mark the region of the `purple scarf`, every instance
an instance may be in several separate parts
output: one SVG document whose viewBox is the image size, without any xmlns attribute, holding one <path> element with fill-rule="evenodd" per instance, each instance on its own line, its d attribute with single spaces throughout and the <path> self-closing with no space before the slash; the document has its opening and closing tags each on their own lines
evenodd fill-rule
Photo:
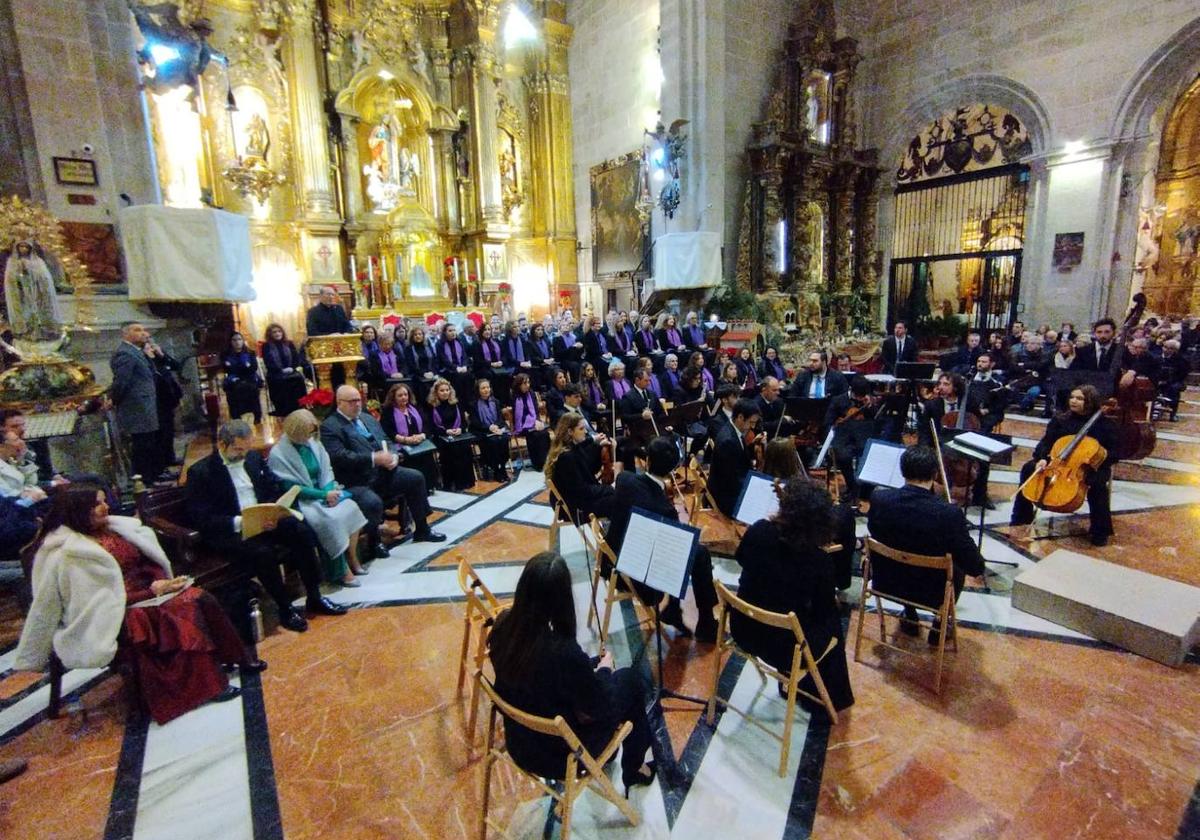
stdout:
<svg viewBox="0 0 1200 840">
<path fill-rule="evenodd" d="M 691 337 L 693 344 L 699 345 L 704 343 L 704 334 L 702 329 L 698 326 L 689 326 L 687 328 Z"/>
<path fill-rule="evenodd" d="M 672 348 L 676 348 L 682 346 L 683 344 L 680 334 L 676 328 L 667 329 L 667 336 L 670 342 Z"/>
<path fill-rule="evenodd" d="M 537 417 L 536 405 L 532 392 L 528 392 L 514 399 L 514 431 L 518 434 L 534 430 Z"/>
<path fill-rule="evenodd" d="M 494 339 L 489 339 L 481 342 L 481 346 L 486 360 L 490 363 L 500 360 L 500 349 Z"/>
<path fill-rule="evenodd" d="M 775 377 L 781 380 L 785 378 L 785 371 L 783 366 L 777 357 L 776 359 L 772 359 L 766 360 Z"/>
<path fill-rule="evenodd" d="M 447 340 L 442 342 L 443 358 L 454 367 L 460 366 L 459 346 L 457 340 L 451 341 Z"/>
<path fill-rule="evenodd" d="M 522 339 L 510 337 L 508 340 L 510 355 L 516 362 L 520 363 L 525 361 L 525 357 Z"/>
<path fill-rule="evenodd" d="M 714 390 L 714 379 L 712 373 L 706 368 L 702 370 L 702 378 L 709 391 Z"/>
<path fill-rule="evenodd" d="M 393 407 L 393 416 L 398 434 L 405 437 L 423 433 L 423 424 L 419 413 L 409 406 L 407 410 L 403 411 L 397 407 Z"/>
<path fill-rule="evenodd" d="M 379 355 L 382 369 L 385 374 L 389 376 L 395 375 L 397 371 L 396 358 L 393 351 L 389 351 L 385 352 L 381 351 Z"/>
<path fill-rule="evenodd" d="M 461 413 L 458 407 L 454 405 L 454 422 L 450 426 L 446 426 L 440 410 L 441 406 L 437 406 L 432 413 L 434 424 L 440 431 L 445 432 L 449 429 L 462 429 L 462 423 Z"/>
<path fill-rule="evenodd" d="M 677 372 L 668 369 L 666 373 L 671 383 L 672 391 L 679 389 L 679 377 Z"/>
<path fill-rule="evenodd" d="M 600 354 L 602 355 L 608 352 L 608 345 L 603 333 L 597 331 L 593 333 L 596 336 Z"/>
<path fill-rule="evenodd" d="M 490 429 L 491 425 L 499 425 L 498 416 L 498 411 L 496 407 L 496 402 L 494 398 L 490 398 L 487 400 L 478 400 L 476 406 L 481 424 L 486 428 Z"/>
<path fill-rule="evenodd" d="M 560 333 L 564 343 L 564 346 L 569 349 L 574 345 L 576 338 L 575 333 L 570 330 Z"/>
<path fill-rule="evenodd" d="M 623 353 L 627 352 L 629 348 L 627 335 L 622 328 L 615 331 L 614 336 L 617 346 Z"/>
<path fill-rule="evenodd" d="M 614 401 L 620 400 L 630 390 L 631 386 L 627 379 L 612 379 L 611 383 Z"/>
<path fill-rule="evenodd" d="M 589 395 L 593 404 L 597 405 L 604 402 L 603 394 L 598 384 L 595 380 L 593 380 L 588 382 Z"/>
<path fill-rule="evenodd" d="M 658 380 L 655 376 L 651 375 L 650 380 L 650 390 L 654 393 L 656 397 L 660 398 L 662 397 L 660 385 Z"/>
<path fill-rule="evenodd" d="M 653 332 L 649 329 L 641 331 L 645 347 L 649 350 L 653 350 L 656 349 L 656 345 Z"/>
<path fill-rule="evenodd" d="M 544 359 L 548 359 L 551 355 L 546 339 L 544 338 L 535 342 L 535 345 Z"/>
</svg>

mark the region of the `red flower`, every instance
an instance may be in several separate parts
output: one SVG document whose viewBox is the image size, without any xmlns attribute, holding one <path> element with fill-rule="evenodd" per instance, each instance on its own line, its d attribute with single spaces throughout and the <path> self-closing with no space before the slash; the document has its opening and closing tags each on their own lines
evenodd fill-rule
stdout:
<svg viewBox="0 0 1200 840">
<path fill-rule="evenodd" d="M 333 405 L 335 401 L 334 393 L 328 389 L 315 389 L 299 399 L 296 403 L 304 408 L 309 409 L 316 407 L 329 407 Z"/>
<path fill-rule="evenodd" d="M 455 262 L 456 258 L 452 256 L 444 258 L 443 264 L 448 267 L 452 266 Z"/>
<path fill-rule="evenodd" d="M 477 282 L 477 275 L 473 273 L 469 273 L 471 274 L 468 274 L 468 281 L 471 282 Z"/>
<path fill-rule="evenodd" d="M 500 283 L 498 287 L 498 292 L 502 294 L 509 294 L 512 290 L 511 284 L 505 283 Z"/>
</svg>

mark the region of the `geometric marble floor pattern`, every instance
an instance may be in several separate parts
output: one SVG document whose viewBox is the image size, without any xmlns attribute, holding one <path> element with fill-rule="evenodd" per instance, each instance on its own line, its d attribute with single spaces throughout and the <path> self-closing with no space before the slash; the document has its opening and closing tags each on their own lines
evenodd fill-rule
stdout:
<svg viewBox="0 0 1200 840">
<path fill-rule="evenodd" d="M 587 792 L 572 818 L 575 836 L 608 838 L 997 837 L 1200 838 L 1200 668 L 1194 654 L 1181 670 L 1163 667 L 1011 608 L 1011 578 L 1061 546 L 1200 586 L 1200 421 L 1188 417 L 1178 424 L 1160 424 L 1163 449 L 1145 463 L 1119 466 L 1113 493 L 1117 538 L 1104 550 L 1068 534 L 1077 517 L 1060 517 L 1057 539 L 1016 541 L 1006 525 L 1015 472 L 995 468 L 989 492 L 1001 503 L 986 516 L 982 551 L 991 564 L 987 589 L 965 591 L 959 601 L 960 651 L 950 659 L 942 698 L 928 692 L 929 670 L 867 643 L 864 664 L 847 652 L 856 702 L 834 727 L 814 724 L 798 709 L 786 776 L 777 776 L 779 744 L 736 714 L 725 714 L 710 728 L 696 706 L 672 699 L 652 714 L 659 779 L 630 793 L 642 823 L 632 828 L 614 807 Z M 550 515 L 541 474 L 526 470 L 515 483 L 475 494 L 434 494 L 445 544 L 403 544 L 372 565 L 360 588 L 333 591 L 330 597 L 353 608 L 344 618 L 315 618 L 308 634 L 276 633 L 259 646 L 271 669 L 244 679 L 242 701 L 205 707 L 165 725 L 125 725 L 120 683 L 105 671 L 69 672 L 64 685 L 86 712 L 47 722 L 45 680 L 11 672 L 12 650 L 0 653 L 0 757 L 27 756 L 31 771 L 0 789 L 0 838 L 305 838 L 477 837 L 480 735 L 472 746 L 465 737 L 465 704 L 454 693 L 462 611 L 454 565 L 465 555 L 497 596 L 511 595 L 525 558 L 546 547 Z M 517 838 L 557 837 L 547 798 L 502 772 L 494 784 L 493 811 Z M 779 733 L 784 704 L 752 668 L 735 659 L 721 673 L 719 694 Z M 707 697 L 713 677 L 712 648 L 671 637 L 664 652 L 664 683 L 680 693 Z M 628 609 L 614 615 L 609 643 L 618 666 L 633 665 L 649 684 L 657 658 Z M 586 623 L 590 553 L 568 527 L 559 545 L 572 570 L 582 646 L 594 652 L 598 639 Z M 1042 427 L 1034 418 L 1012 418 L 1018 467 Z M 715 556 L 715 576 L 736 585 L 739 569 L 730 558 Z M 684 613 L 692 624 L 696 610 L 688 598 Z"/>
</svg>

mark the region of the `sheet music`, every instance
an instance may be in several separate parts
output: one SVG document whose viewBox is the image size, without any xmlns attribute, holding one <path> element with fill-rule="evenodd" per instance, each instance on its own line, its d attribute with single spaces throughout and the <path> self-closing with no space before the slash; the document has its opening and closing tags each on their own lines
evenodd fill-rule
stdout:
<svg viewBox="0 0 1200 840">
<path fill-rule="evenodd" d="M 631 514 L 617 564 L 618 571 L 659 591 L 680 597 L 685 594 L 693 551 L 698 541 L 699 530 L 657 518 L 635 507 Z"/>
<path fill-rule="evenodd" d="M 859 482 L 896 488 L 904 487 L 905 481 L 900 470 L 900 459 L 906 448 L 880 439 L 869 439 L 860 462 L 857 478 Z"/>
<path fill-rule="evenodd" d="M 831 427 L 828 432 L 826 437 L 818 454 L 812 464 L 812 469 L 819 469 L 822 464 L 825 463 L 827 457 L 835 435 L 836 427 Z"/>
<path fill-rule="evenodd" d="M 968 431 L 954 437 L 954 442 L 991 455 L 1000 454 L 1013 447 L 1005 443 L 977 433 Z"/>
<path fill-rule="evenodd" d="M 734 519 L 747 525 L 751 525 L 763 519 L 769 519 L 778 512 L 779 504 L 773 481 L 770 477 L 760 473 L 751 472 L 747 474 L 735 513 Z"/>
</svg>

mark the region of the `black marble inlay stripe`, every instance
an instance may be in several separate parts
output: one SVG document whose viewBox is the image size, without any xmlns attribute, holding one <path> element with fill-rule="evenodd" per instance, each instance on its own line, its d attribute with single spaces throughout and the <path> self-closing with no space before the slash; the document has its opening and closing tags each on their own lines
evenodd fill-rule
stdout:
<svg viewBox="0 0 1200 840">
<path fill-rule="evenodd" d="M 275 774 L 269 738 L 269 729 L 262 690 L 261 675 L 257 673 L 246 673 L 241 676 L 242 701 L 253 832 L 254 840 L 283 840 L 284 836 Z"/>
<path fill-rule="evenodd" d="M 0 710 L 4 710 L 27 697 L 49 683 L 48 675 L 43 677 L 20 691 L 5 699 L 0 699 Z M 5 675 L 0 675 L 0 679 L 3 679 Z"/>
<path fill-rule="evenodd" d="M 1176 840 L 1194 840 L 1200 837 L 1200 782 L 1198 782 L 1186 807 L 1183 819 L 1176 835 Z"/>
<path fill-rule="evenodd" d="M 811 835 L 816 813 L 831 725 L 823 716 L 810 716 L 805 740 L 794 784 L 783 836 L 783 840 L 807 840 Z"/>
<path fill-rule="evenodd" d="M 137 813 L 140 787 L 149 723 L 149 716 L 136 709 L 131 711 L 127 722 L 115 776 L 108 817 L 105 828 L 104 840 L 130 840 L 133 836 Z"/>
<path fill-rule="evenodd" d="M 534 496 L 541 492 L 545 488 L 540 488 L 531 491 L 514 504 L 504 509 L 491 518 L 484 520 L 444 547 L 436 551 L 429 557 L 417 563 L 405 570 L 405 574 L 426 571 L 428 566 L 446 553 L 461 550 L 461 544 L 485 529 L 495 522 L 499 521 L 526 503 Z M 449 515 L 454 516 L 475 505 L 478 502 L 473 502 Z M 478 498 L 481 500 L 486 498 L 508 487 L 496 489 Z M 430 526 L 436 529 L 438 522 L 433 522 Z"/>
<path fill-rule="evenodd" d="M 21 723 L 0 734 L 0 746 L 2 746 L 30 729 L 37 724 L 47 719 L 48 707 L 41 710 Z M 71 698 L 85 693 L 102 681 L 116 674 L 112 670 L 105 669 L 99 674 L 72 691 L 63 695 L 62 700 L 62 706 L 65 710 Z M 38 687 L 46 684 L 41 682 Z"/>
</svg>

